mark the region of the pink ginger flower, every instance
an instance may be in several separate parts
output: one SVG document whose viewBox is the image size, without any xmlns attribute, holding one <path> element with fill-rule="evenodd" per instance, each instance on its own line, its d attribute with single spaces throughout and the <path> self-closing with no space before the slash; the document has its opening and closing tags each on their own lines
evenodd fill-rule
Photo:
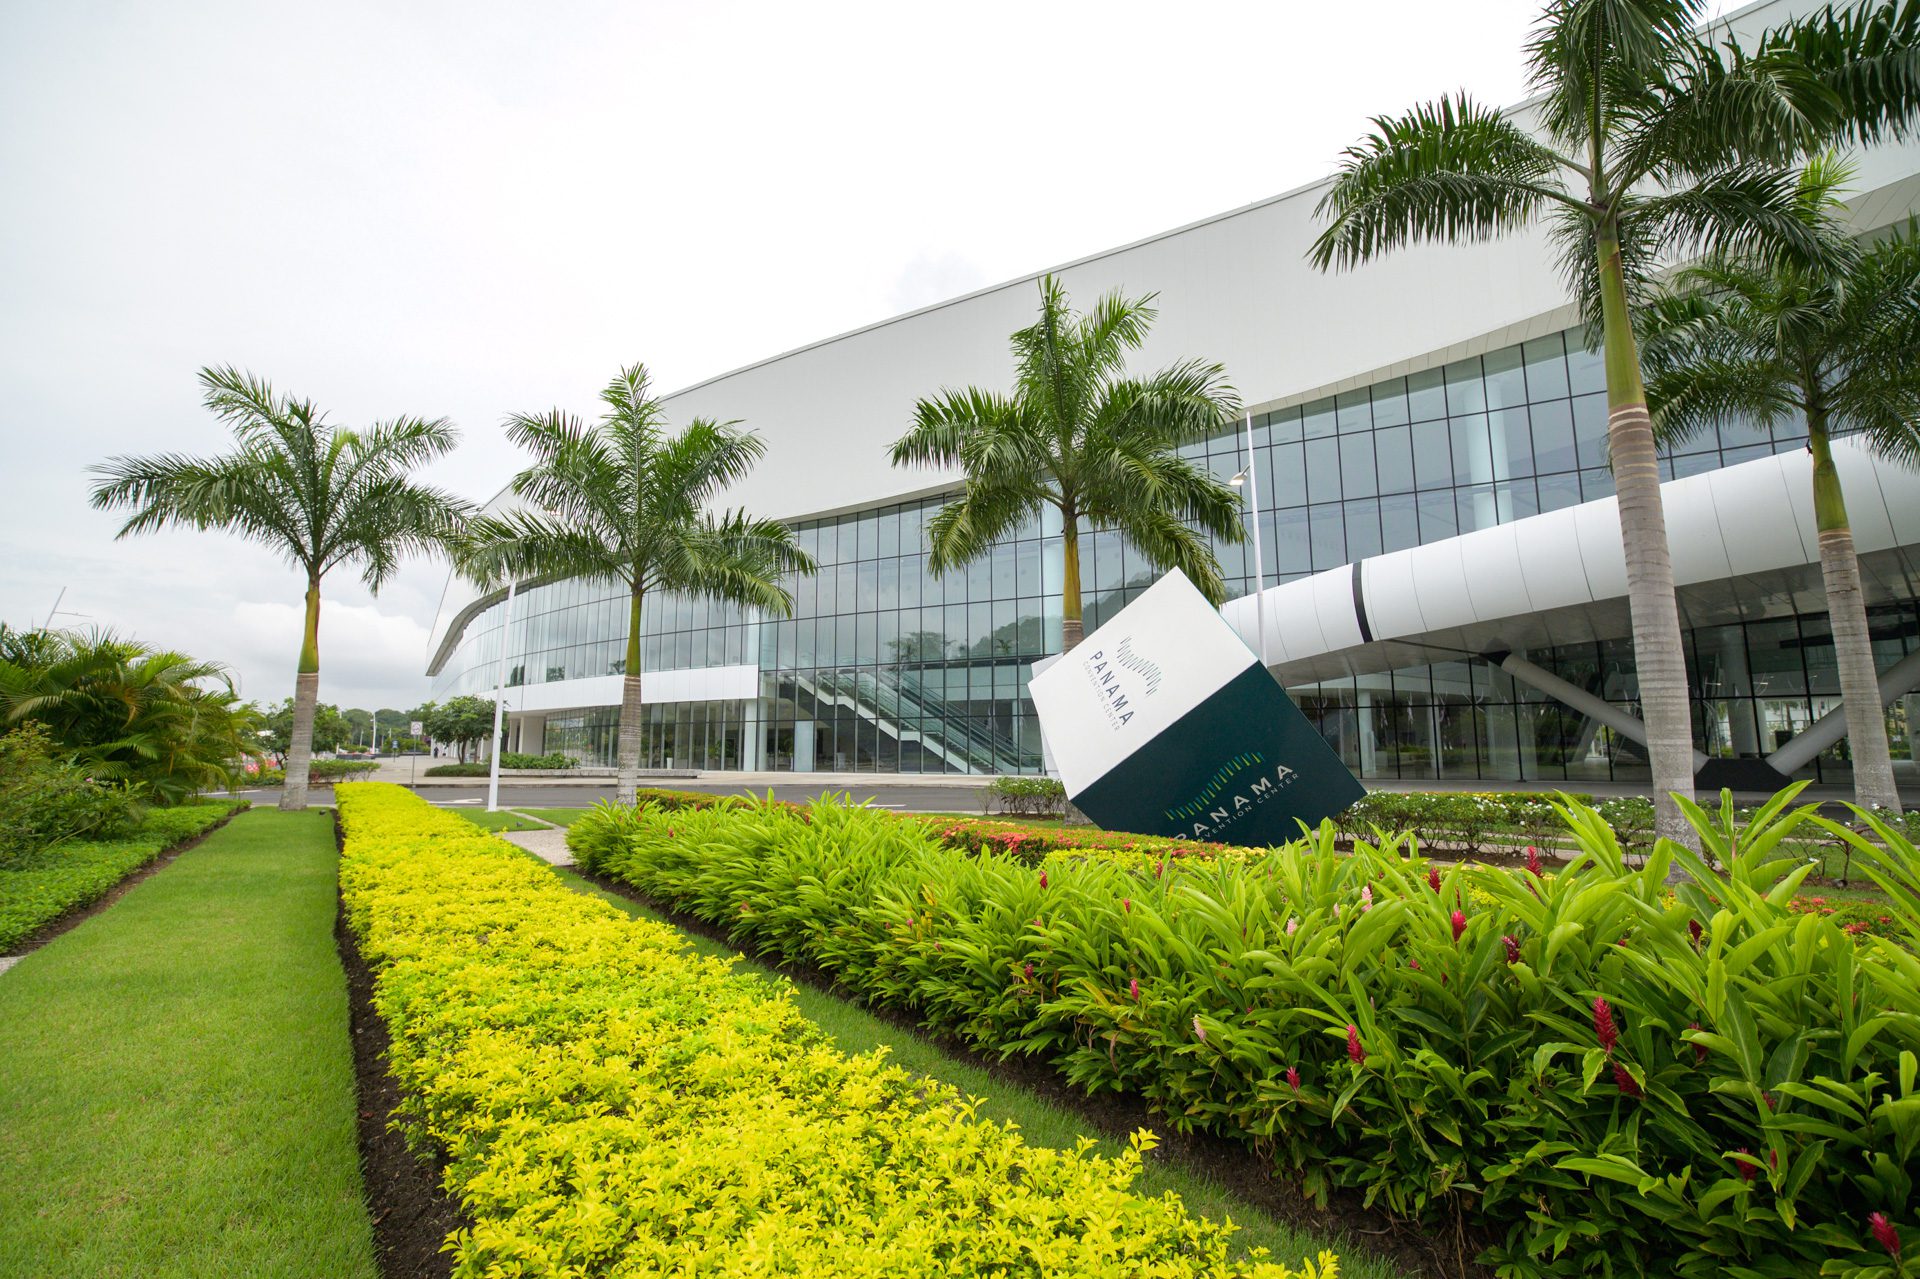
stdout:
<svg viewBox="0 0 1920 1279">
<path fill-rule="evenodd" d="M 1467 927 L 1467 917 L 1463 911 L 1456 909 L 1451 913 L 1450 922 L 1454 940 L 1457 944 Z"/>
<path fill-rule="evenodd" d="M 1868 1219 L 1869 1229 L 1875 1241 L 1897 1260 L 1901 1253 L 1901 1242 L 1894 1226 L 1884 1212 L 1873 1212 Z"/>
<path fill-rule="evenodd" d="M 1137 978 L 1130 978 L 1129 989 L 1130 996 L 1133 1001 L 1137 1003 L 1141 997 L 1140 987 Z"/>
<path fill-rule="evenodd" d="M 1361 899 L 1361 907 L 1363 912 L 1370 911 L 1373 905 L 1373 896 L 1371 884 L 1362 888 Z"/>
<path fill-rule="evenodd" d="M 1350 1060 L 1357 1064 L 1364 1064 L 1365 1054 L 1361 1041 L 1357 1025 L 1349 1024 L 1347 1028 L 1347 1049 Z"/>
<path fill-rule="evenodd" d="M 1131 902 L 1130 898 L 1123 898 L 1123 913 L 1130 913 L 1131 907 Z"/>
<path fill-rule="evenodd" d="M 1617 1042 L 1618 1033 L 1610 1006 L 1604 997 L 1596 997 L 1593 1006 L 1593 1022 L 1596 1035 L 1600 1045 L 1606 1053 L 1611 1054 Z"/>
<path fill-rule="evenodd" d="M 1613 1069 L 1616 1085 L 1621 1093 L 1631 1098 L 1637 1098 L 1643 1095 L 1642 1089 L 1623 1065 L 1616 1063 Z"/>
<path fill-rule="evenodd" d="M 1285 931 L 1288 936 L 1294 935 L 1297 930 L 1299 922 L 1297 918 L 1290 916 L 1285 928 Z"/>
<path fill-rule="evenodd" d="M 1521 958 L 1520 946 L 1516 938 L 1511 935 L 1503 935 L 1502 940 L 1506 954 L 1506 962 L 1513 964 L 1519 962 Z"/>
<path fill-rule="evenodd" d="M 1295 1093 L 1299 1091 L 1301 1079 L 1300 1073 L 1296 1067 L 1290 1066 L 1286 1072 L 1286 1078 L 1290 1086 Z"/>
<path fill-rule="evenodd" d="M 1195 1015 L 1192 1020 L 1192 1024 L 1194 1032 L 1198 1040 L 1202 1043 L 1206 1042 L 1207 1037 L 1199 1016 Z"/>
</svg>

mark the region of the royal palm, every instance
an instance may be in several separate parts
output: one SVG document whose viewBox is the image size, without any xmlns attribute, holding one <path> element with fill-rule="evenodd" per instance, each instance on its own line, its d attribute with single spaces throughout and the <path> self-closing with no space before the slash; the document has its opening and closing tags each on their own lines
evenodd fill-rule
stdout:
<svg viewBox="0 0 1920 1279">
<path fill-rule="evenodd" d="M 1835 16 L 1827 11 L 1762 37 L 1750 52 L 1697 37 L 1705 0 L 1557 0 L 1542 15 L 1528 49 L 1538 125 L 1534 129 L 1461 96 L 1374 121 L 1375 131 L 1351 149 L 1319 210 L 1331 221 L 1310 254 L 1317 266 L 1349 266 L 1417 241 L 1479 241 L 1548 220 L 1564 269 L 1604 353 L 1612 460 L 1623 539 L 1637 671 L 1662 834 L 1692 838 L 1670 794 L 1692 792 L 1693 750 L 1686 675 L 1652 429 L 1630 311 L 1663 261 L 1721 251 L 1776 263 L 1818 249 L 1795 210 L 1791 160 L 1836 137 L 1870 139 L 1904 130 L 1920 97 L 1913 57 L 1920 5 Z"/>
<path fill-rule="evenodd" d="M 1012 391 L 948 390 L 916 402 L 913 427 L 892 447 L 894 463 L 958 467 L 964 475 L 963 493 L 937 513 L 929 524 L 929 567 L 937 574 L 969 563 L 1050 506 L 1060 517 L 1063 544 L 1062 605 L 1064 650 L 1076 646 L 1083 634 L 1079 539 L 1082 529 L 1118 531 L 1158 569 L 1178 567 L 1216 604 L 1226 590 L 1208 541 L 1194 526 L 1224 541 L 1239 541 L 1243 534 L 1238 496 L 1176 450 L 1231 425 L 1239 402 L 1220 365 L 1189 359 L 1148 375 L 1129 375 L 1126 356 L 1140 348 L 1156 315 L 1151 296 L 1132 300 L 1110 293 L 1085 315 L 1074 314 L 1058 280 L 1050 275 L 1041 281 L 1038 321 L 1011 336 L 1016 375 Z"/>
<path fill-rule="evenodd" d="M 360 431 L 333 426 L 311 402 L 275 392 L 267 382 L 229 368 L 201 370 L 205 406 L 232 428 L 237 448 L 230 454 L 202 459 L 170 454 L 116 458 L 93 468 L 92 505 L 102 509 L 132 508 L 119 537 L 177 526 L 224 529 L 277 551 L 300 571 L 305 581 L 304 629 L 295 682 L 295 712 L 280 808 L 304 809 L 319 675 L 319 623 L 323 580 L 335 567 L 358 567 L 368 588 L 377 592 L 407 555 L 444 547 L 467 509 L 458 498 L 412 480 L 412 471 L 453 448 L 458 434 L 445 419 L 398 418 Z"/>
<path fill-rule="evenodd" d="M 511 489 L 524 505 L 475 521 L 460 560 L 466 571 L 484 584 L 532 578 L 573 578 L 625 588 L 629 604 L 618 747 L 618 800 L 631 804 L 637 790 L 643 727 L 641 644 L 643 610 L 647 595 L 664 592 L 718 599 L 773 613 L 789 613 L 792 601 L 780 578 L 787 573 L 814 571 L 811 559 L 799 550 L 787 525 L 738 512 L 709 511 L 726 487 L 748 474 L 765 450 L 760 438 L 731 424 L 697 418 L 673 434 L 642 365 L 622 369 L 600 394 L 606 410 L 594 424 L 556 409 L 543 415 L 515 415 L 507 423 L 508 438 L 534 455 L 534 462 L 515 477 Z"/>
<path fill-rule="evenodd" d="M 1833 219 L 1833 190 L 1843 174 L 1826 162 L 1810 165 L 1801 186 L 1806 215 L 1827 242 L 1828 252 L 1816 262 L 1766 268 L 1733 260 L 1711 260 L 1679 273 L 1673 293 L 1642 310 L 1648 392 L 1661 442 L 1675 445 L 1740 415 L 1766 425 L 1801 414 L 1806 422 L 1822 568 L 1859 803 L 1899 809 L 1857 558 L 1832 444 L 1835 437 L 1855 435 L 1874 453 L 1906 466 L 1920 464 L 1920 226 L 1911 222 L 1890 238 L 1859 245 Z"/>
</svg>

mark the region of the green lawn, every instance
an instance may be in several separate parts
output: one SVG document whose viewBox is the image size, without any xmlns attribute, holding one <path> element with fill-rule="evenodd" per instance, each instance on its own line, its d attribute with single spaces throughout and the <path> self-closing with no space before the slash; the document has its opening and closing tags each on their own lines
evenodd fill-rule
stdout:
<svg viewBox="0 0 1920 1279">
<path fill-rule="evenodd" d="M 551 825 L 568 826 L 589 812 L 590 808 L 572 807 L 540 808 L 524 807 L 520 812 L 524 815 L 534 817 Z"/>
<path fill-rule="evenodd" d="M 920 1036 L 893 1026 L 854 1004 L 806 985 L 793 983 L 723 943 L 683 931 L 688 944 L 701 954 L 740 959 L 744 968 L 790 988 L 800 1011 L 827 1031 L 844 1051 L 861 1054 L 885 1046 L 892 1060 L 911 1071 L 943 1081 L 982 1101 L 981 1115 L 1017 1124 L 1030 1143 L 1065 1149 L 1089 1134 L 1084 1121 L 1018 1086 L 999 1081 L 980 1068 L 952 1056 Z M 1139 1188 L 1150 1195 L 1174 1190 L 1194 1211 L 1216 1219 L 1230 1218 L 1243 1232 L 1237 1237 L 1248 1246 L 1265 1245 L 1283 1262 L 1311 1256 L 1326 1248 L 1339 1253 L 1341 1279 L 1404 1279 L 1404 1271 L 1358 1252 L 1350 1241 L 1328 1234 L 1309 1234 L 1274 1219 L 1194 1170 L 1149 1156 Z M 558 870 L 563 879 L 578 890 L 610 902 L 631 915 L 660 921 L 661 917 L 638 903 L 605 891 L 570 871 Z M 1121 1153 L 1122 1143 L 1101 1137 L 1097 1149 L 1110 1157 Z"/>
<path fill-rule="evenodd" d="M 376 1279 L 358 1166 L 354 1085 L 344 980 L 333 942 L 336 869 L 330 813 L 247 812 L 95 918 L 26 957 L 0 982 L 0 1276 L 166 1279 L 222 1275 Z"/>
</svg>

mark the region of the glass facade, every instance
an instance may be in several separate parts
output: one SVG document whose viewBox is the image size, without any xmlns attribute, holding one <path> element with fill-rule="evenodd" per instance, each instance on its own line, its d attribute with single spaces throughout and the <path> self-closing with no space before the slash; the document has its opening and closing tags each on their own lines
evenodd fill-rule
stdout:
<svg viewBox="0 0 1920 1279">
<path fill-rule="evenodd" d="M 756 620 L 729 606 L 668 596 L 647 601 L 642 671 L 757 665 L 761 696 L 750 701 L 649 705 L 648 762 L 655 766 L 813 771 L 1034 772 L 1042 767 L 1038 730 L 1025 685 L 1028 664 L 1059 648 L 1061 544 L 1057 523 L 1035 522 L 965 569 L 937 577 L 926 568 L 926 524 L 945 499 L 932 497 L 795 525 L 819 572 L 789 583 L 796 601 L 792 619 Z M 1603 369 L 1576 329 L 1255 418 L 1251 448 L 1268 585 L 1379 554 L 1610 495 Z M 1509 780 L 1646 780 L 1641 749 L 1480 663 L 1449 662 L 1291 689 L 1306 712 L 1361 776 Z M 1714 755 L 1765 749 L 1838 703 L 1823 615 L 1700 630 L 1689 635 L 1698 740 Z M 626 600 L 614 589 L 564 581 L 519 595 L 508 648 L 513 686 L 622 672 Z M 1091 630 L 1153 581 L 1155 572 L 1119 535 L 1084 531 L 1080 540 L 1086 623 Z M 1664 478 L 1690 475 L 1805 445 L 1804 427 L 1726 423 L 1662 457 Z M 1529 660 L 1637 713 L 1630 643 L 1623 639 L 1528 653 Z M 474 619 L 434 683 L 437 697 L 492 688 L 502 640 L 498 605 Z M 549 716 L 545 747 L 611 763 L 617 710 L 605 708 Z M 1224 480 L 1250 465 L 1242 430 L 1183 450 Z M 1874 631 L 1885 662 L 1919 643 L 1912 604 L 1878 615 Z M 1215 547 L 1232 596 L 1254 590 L 1251 543 Z M 1903 702 L 1889 711 L 1896 758 L 1911 759 Z M 1844 742 L 1816 763 L 1824 777 L 1844 772 Z"/>
</svg>

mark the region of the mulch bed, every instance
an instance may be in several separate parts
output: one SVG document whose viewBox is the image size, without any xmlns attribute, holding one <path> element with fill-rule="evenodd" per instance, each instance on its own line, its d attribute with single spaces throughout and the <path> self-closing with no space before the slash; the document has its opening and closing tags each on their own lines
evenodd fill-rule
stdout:
<svg viewBox="0 0 1920 1279">
<path fill-rule="evenodd" d="M 238 814 L 230 812 L 199 833 L 159 853 L 151 860 L 122 878 L 101 897 L 90 903 L 76 907 L 48 922 L 16 944 L 14 948 L 6 953 L 8 957 L 24 956 L 107 909 L 142 881 L 164 869 L 180 856 L 198 846 Z"/>
<path fill-rule="evenodd" d="M 1493 1271 L 1470 1260 L 1493 1240 L 1463 1225 L 1464 1236 L 1443 1238 L 1364 1206 L 1358 1195 L 1336 1192 L 1327 1206 L 1311 1201 L 1286 1174 L 1243 1144 L 1212 1134 L 1174 1131 L 1138 1095 L 1109 1093 L 1092 1096 L 1077 1090 L 1041 1059 L 1017 1057 L 1005 1060 L 979 1052 L 954 1036 L 926 1031 L 913 1017 L 898 1010 L 872 1005 L 815 966 L 783 963 L 774 955 L 755 955 L 757 960 L 794 980 L 861 1007 L 873 1015 L 1006 1083 L 1026 1090 L 1058 1108 L 1082 1117 L 1093 1129 L 1122 1142 L 1141 1127 L 1152 1128 L 1161 1142 L 1147 1158 L 1170 1160 L 1214 1180 L 1241 1199 L 1296 1227 L 1351 1237 L 1367 1252 L 1427 1279 L 1487 1279 Z M 573 866 L 564 868 L 601 888 L 647 907 L 683 930 L 742 950 L 724 929 L 661 902 L 626 883 Z"/>
<path fill-rule="evenodd" d="M 366 1203 L 373 1230 L 375 1254 L 383 1279 L 444 1279 L 451 1274 L 453 1257 L 441 1249 L 450 1233 L 473 1225 L 454 1200 L 443 1191 L 439 1163 L 417 1156 L 387 1121 L 401 1099 L 399 1087 L 387 1067 L 390 1031 L 372 1005 L 373 975 L 347 925 L 343 906 L 336 906 L 335 938 L 347 981 L 351 1035 L 356 1075 L 358 1141 Z"/>
</svg>

